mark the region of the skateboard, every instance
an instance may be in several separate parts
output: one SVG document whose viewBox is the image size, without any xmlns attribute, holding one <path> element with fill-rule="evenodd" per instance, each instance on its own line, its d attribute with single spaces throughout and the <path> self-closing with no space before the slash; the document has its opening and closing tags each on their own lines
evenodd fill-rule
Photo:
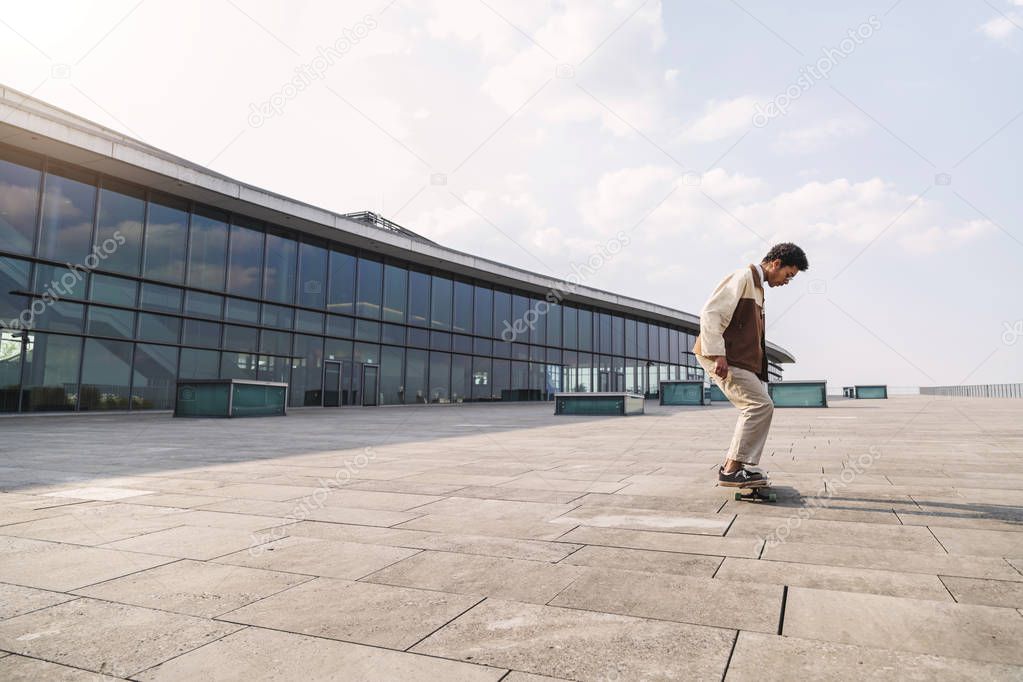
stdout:
<svg viewBox="0 0 1023 682">
<path fill-rule="evenodd" d="M 769 483 L 741 488 L 734 493 L 735 502 L 744 500 L 754 502 L 758 501 L 773 502 L 777 502 L 777 494 L 768 490 L 771 487 Z"/>
</svg>

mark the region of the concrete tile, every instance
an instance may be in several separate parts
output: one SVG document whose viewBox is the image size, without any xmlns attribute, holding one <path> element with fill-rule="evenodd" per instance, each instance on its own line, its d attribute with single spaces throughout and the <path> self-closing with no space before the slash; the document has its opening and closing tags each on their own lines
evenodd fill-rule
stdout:
<svg viewBox="0 0 1023 682">
<path fill-rule="evenodd" d="M 777 631 L 781 612 L 782 586 L 748 583 L 739 591 L 733 583 L 708 578 L 604 569 L 586 569 L 585 573 L 552 600 L 549 605 L 711 626 L 773 633 Z"/>
<path fill-rule="evenodd" d="M 784 623 L 782 635 L 891 649 L 1018 665 L 1023 664 L 1023 651 L 1016 644 L 1023 640 L 1023 620 L 1014 609 L 831 591 L 794 587 L 788 590 Z"/>
<path fill-rule="evenodd" d="M 409 530 L 394 528 L 384 528 L 315 522 L 302 522 L 286 527 L 287 535 L 343 541 L 433 550 L 538 561 L 557 562 L 579 548 L 578 545 L 477 535 L 454 534 Z"/>
<path fill-rule="evenodd" d="M 122 679 L 48 662 L 16 655 L 5 655 L 0 662 L 0 678 L 8 682 L 34 682 L 38 680 L 45 680 L 49 682 L 104 682 Z"/>
<path fill-rule="evenodd" d="M 310 575 L 352 579 L 358 579 L 391 564 L 416 554 L 420 550 L 324 540 L 301 537 L 288 537 L 257 546 L 251 549 L 220 557 L 215 562 L 219 563 Z"/>
<path fill-rule="evenodd" d="M 0 622 L 0 648 L 18 654 L 119 677 L 126 677 L 238 630 L 239 626 L 158 611 L 82 598 Z"/>
<path fill-rule="evenodd" d="M 556 518 L 574 509 L 575 505 L 512 501 L 491 499 L 465 498 L 454 496 L 416 508 L 416 513 L 452 516 L 470 516 L 474 518 L 497 519 L 521 519 L 548 520 Z"/>
<path fill-rule="evenodd" d="M 527 474 L 507 482 L 479 483 L 477 485 L 495 485 L 499 487 L 522 488 L 552 491 L 588 493 L 613 493 L 626 487 L 627 483 L 618 482 L 582 481 L 545 477 L 541 474 Z"/>
<path fill-rule="evenodd" d="M 807 587 L 820 589 L 857 592 L 943 601 L 953 601 L 938 576 L 892 571 L 817 565 L 776 561 L 726 558 L 714 578 L 721 580 Z"/>
<path fill-rule="evenodd" d="M 566 504 L 576 501 L 586 493 L 518 488 L 475 486 L 458 489 L 457 496 L 464 498 L 472 498 L 558 504 Z"/>
<path fill-rule="evenodd" d="M 725 536 L 731 538 L 754 538 L 763 539 L 776 538 L 781 541 L 788 542 L 852 545 L 862 548 L 879 549 L 894 549 L 945 554 L 944 550 L 926 528 L 918 527 L 892 526 L 887 524 L 880 524 L 808 519 L 785 519 L 739 515 Z"/>
<path fill-rule="evenodd" d="M 1014 608 L 1023 608 L 1023 582 L 1018 582 L 967 578 L 951 576 L 942 576 L 941 580 L 958 603 L 962 603 Z"/>
<path fill-rule="evenodd" d="M 571 526 L 577 525 L 638 530 L 650 530 L 680 533 L 723 536 L 735 516 L 728 514 L 673 513 L 654 510 L 627 508 L 604 507 L 600 508 L 578 508 L 551 521 Z"/>
<path fill-rule="evenodd" d="M 323 578 L 319 578 L 221 616 L 222 620 L 253 625 L 302 634 L 399 649 L 406 649 L 477 603 L 479 598 L 440 592 Z"/>
<path fill-rule="evenodd" d="M 310 496 L 323 489 L 317 486 L 300 486 L 278 485 L 259 483 L 244 483 L 223 486 L 216 491 L 220 497 L 251 499 L 270 501 L 287 501 Z"/>
<path fill-rule="evenodd" d="M 68 601 L 75 598 L 74 596 L 56 592 L 8 584 L 0 583 L 0 620 L 11 618 L 22 614 Z"/>
<path fill-rule="evenodd" d="M 93 598 L 201 617 L 212 618 L 308 580 L 307 576 L 205 562 L 183 560 L 77 590 L 75 594 Z"/>
<path fill-rule="evenodd" d="M 179 526 L 174 528 L 146 534 L 104 545 L 108 549 L 120 550 L 180 558 L 207 560 L 235 552 L 253 546 L 253 534 L 242 530 L 202 526 Z"/>
<path fill-rule="evenodd" d="M 1023 576 L 1000 558 L 958 555 L 942 555 L 889 549 L 885 550 L 875 549 L 865 552 L 853 546 L 819 544 L 789 543 L 766 546 L 762 558 L 774 561 L 788 561 L 802 563 L 839 566 L 941 575 L 951 575 L 1006 580 L 1023 580 Z"/>
<path fill-rule="evenodd" d="M 514 476 L 500 475 L 482 475 L 460 474 L 430 472 L 411 475 L 405 475 L 405 473 L 397 473 L 395 477 L 401 476 L 401 480 L 414 483 L 457 485 L 461 487 L 472 486 L 491 486 L 515 480 Z M 360 476 L 368 478 L 368 473 L 360 472 Z"/>
<path fill-rule="evenodd" d="M 20 524 L 4 526 L 0 531 L 4 535 L 75 544 L 95 546 L 181 525 L 178 519 L 182 511 L 173 509 L 134 507 L 135 512 L 128 514 L 123 509 L 127 504 L 95 507 L 73 508 L 67 512 Z"/>
<path fill-rule="evenodd" d="M 297 520 L 315 520 L 334 523 L 343 523 L 387 527 L 417 518 L 419 514 L 343 507 L 325 507 L 311 500 L 304 500 L 288 502 L 236 499 L 205 506 L 195 511 L 211 511 L 280 517 Z"/>
<path fill-rule="evenodd" d="M 723 506 L 723 500 L 718 494 L 706 495 L 696 498 L 685 496 L 632 495 L 623 493 L 606 494 L 596 493 L 589 493 L 575 501 L 583 508 L 621 507 L 679 512 L 716 513 Z"/>
<path fill-rule="evenodd" d="M 433 682 L 440 680 L 462 682 L 496 682 L 505 674 L 505 670 L 337 641 L 257 628 L 248 628 L 136 675 L 137 679 L 147 682 L 175 682 L 179 680 L 196 680 L 212 677 L 218 680 L 244 682 L 252 680 L 327 680 L 341 682 L 348 680 L 403 680 L 409 682 Z"/>
<path fill-rule="evenodd" d="M 179 516 L 174 519 L 185 526 L 202 526 L 241 530 L 251 532 L 288 525 L 295 520 L 278 517 L 199 510 L 185 511 Z"/>
<path fill-rule="evenodd" d="M 68 489 L 44 494 L 44 496 L 50 497 L 83 500 L 104 501 L 114 501 L 148 494 L 152 491 L 92 486 L 88 487 Z"/>
<path fill-rule="evenodd" d="M 954 512 L 931 505 L 927 505 L 918 511 L 900 511 L 897 516 L 904 525 L 933 526 L 939 526 L 949 528 L 1007 531 L 1019 532 L 1023 531 L 1023 507 L 1019 511 L 1019 518 L 1013 519 L 1006 519 L 996 518 L 978 509 L 975 513 L 965 512 Z"/>
<path fill-rule="evenodd" d="M 933 526 L 930 529 L 950 554 L 966 554 L 978 556 L 1005 557 L 1010 557 L 1023 555 L 1023 532 L 1017 531 L 1001 531 L 952 528 Z"/>
<path fill-rule="evenodd" d="M 753 538 L 738 538 L 694 535 L 648 531 L 588 527 L 582 526 L 560 536 L 559 541 L 588 545 L 652 550 L 716 556 L 733 556 L 755 558 L 759 556 L 763 545 L 761 540 Z"/>
<path fill-rule="evenodd" d="M 530 519 L 510 518 L 498 519 L 482 517 L 429 514 L 401 524 L 397 528 L 447 533 L 483 535 L 535 540 L 558 540 L 566 531 L 566 527 L 540 520 Z"/>
<path fill-rule="evenodd" d="M 170 558 L 99 548 L 87 547 L 17 538 L 0 538 L 0 582 L 10 583 L 54 591 L 66 591 L 170 562 Z"/>
<path fill-rule="evenodd" d="M 788 679 L 808 682 L 844 680 L 860 680 L 878 682 L 896 679 L 912 682 L 928 682 L 935 679 L 950 682 L 972 682 L 976 680 L 1008 681 L 1021 679 L 1023 667 L 876 648 L 872 648 L 752 632 L 740 632 L 729 664 L 725 682 L 759 682 L 765 679 Z"/>
<path fill-rule="evenodd" d="M 323 499 L 324 507 L 342 507 L 391 511 L 403 511 L 429 504 L 444 499 L 440 496 L 387 492 L 342 489 L 333 491 Z"/>
<path fill-rule="evenodd" d="M 716 628 L 488 599 L 412 648 L 410 651 L 560 678 L 580 680 L 614 680 L 721 679 L 734 638 L 733 632 Z"/>
<path fill-rule="evenodd" d="M 425 551 L 363 578 L 367 582 L 386 584 L 542 604 L 547 602 L 583 573 L 584 569 L 567 565 L 444 552 Z"/>
<path fill-rule="evenodd" d="M 168 507 L 179 509 L 185 509 L 203 506 L 221 501 L 226 498 L 213 496 L 179 493 L 152 493 L 122 501 L 126 504 L 133 504 L 149 506 Z"/>
<path fill-rule="evenodd" d="M 711 578 L 721 564 L 723 558 L 711 556 L 670 552 L 595 546 L 584 546 L 563 559 L 560 563 L 587 567 L 639 571 L 643 572 L 693 576 Z"/>
<path fill-rule="evenodd" d="M 450 495 L 466 487 L 459 484 L 448 484 L 426 483 L 398 480 L 368 480 L 354 479 L 345 488 L 356 490 L 442 496 Z"/>
</svg>

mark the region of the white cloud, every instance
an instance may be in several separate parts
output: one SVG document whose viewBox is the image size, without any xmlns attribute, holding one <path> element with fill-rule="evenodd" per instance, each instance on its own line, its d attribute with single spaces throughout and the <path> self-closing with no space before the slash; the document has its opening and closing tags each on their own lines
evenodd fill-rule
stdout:
<svg viewBox="0 0 1023 682">
<path fill-rule="evenodd" d="M 980 31 L 984 33 L 988 38 L 998 41 L 1004 41 L 1008 39 L 1017 28 L 1009 18 L 1004 16 L 999 16 L 988 21 L 980 26 Z"/>
<path fill-rule="evenodd" d="M 670 83 L 674 83 L 677 79 L 680 73 L 678 69 L 669 69 L 665 71 L 664 78 L 665 82 Z"/>
<path fill-rule="evenodd" d="M 692 142 L 711 142 L 727 138 L 744 132 L 752 127 L 752 118 L 757 100 L 751 96 L 746 95 L 723 101 L 711 100 L 706 104 L 704 114 L 686 127 L 681 134 L 681 140 Z"/>
<path fill-rule="evenodd" d="M 805 153 L 818 150 L 839 139 L 861 133 L 866 129 L 866 124 L 862 119 L 840 118 L 833 118 L 821 123 L 802 128 L 784 131 L 778 137 L 773 146 L 775 150 L 781 153 Z"/>
</svg>

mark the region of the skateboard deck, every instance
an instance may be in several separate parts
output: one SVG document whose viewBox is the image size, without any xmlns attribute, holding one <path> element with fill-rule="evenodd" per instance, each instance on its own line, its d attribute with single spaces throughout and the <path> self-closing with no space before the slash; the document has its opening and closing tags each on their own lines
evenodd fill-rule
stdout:
<svg viewBox="0 0 1023 682">
<path fill-rule="evenodd" d="M 756 485 L 738 488 L 734 494 L 735 501 L 750 501 L 777 502 L 777 494 L 769 490 L 771 484 L 766 482 Z"/>
</svg>

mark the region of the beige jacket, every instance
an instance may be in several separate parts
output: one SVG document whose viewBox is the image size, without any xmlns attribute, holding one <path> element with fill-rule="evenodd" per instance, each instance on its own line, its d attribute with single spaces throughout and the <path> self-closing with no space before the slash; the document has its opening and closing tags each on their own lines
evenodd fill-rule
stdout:
<svg viewBox="0 0 1023 682">
<path fill-rule="evenodd" d="M 764 302 L 764 291 L 759 273 L 753 264 L 735 271 L 721 281 L 700 312 L 700 334 L 695 343 L 694 353 L 708 357 L 725 355 L 728 364 L 754 372 L 763 381 L 768 381 L 765 329 Z"/>
</svg>

